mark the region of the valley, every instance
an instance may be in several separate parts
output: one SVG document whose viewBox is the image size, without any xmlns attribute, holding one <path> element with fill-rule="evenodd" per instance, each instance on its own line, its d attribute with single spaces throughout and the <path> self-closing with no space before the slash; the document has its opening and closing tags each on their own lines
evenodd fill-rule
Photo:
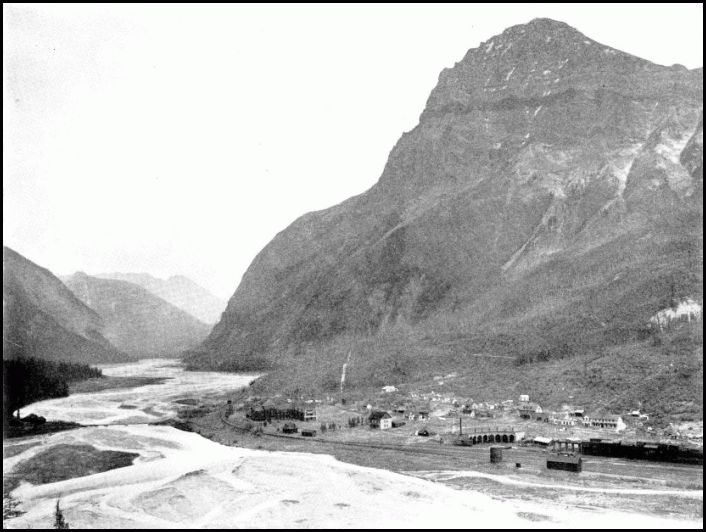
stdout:
<svg viewBox="0 0 706 532">
<path fill-rule="evenodd" d="M 15 478 L 12 498 L 17 516 L 5 520 L 5 528 L 40 527 L 51 521 L 57 498 L 71 527 L 262 526 L 287 520 L 297 527 L 330 525 L 351 526 L 366 519 L 371 505 L 382 512 L 381 527 L 414 518 L 416 526 L 456 526 L 470 519 L 489 518 L 495 526 L 562 527 L 579 519 L 588 526 L 604 527 L 621 519 L 647 527 L 699 527 L 702 516 L 702 467 L 673 464 L 657 464 L 589 457 L 581 474 L 545 470 L 546 450 L 512 444 L 501 464 L 488 464 L 488 446 L 464 448 L 408 436 L 416 424 L 387 431 L 341 428 L 309 441 L 299 436 L 274 438 L 224 424 L 225 398 L 239 393 L 256 375 L 186 372 L 171 361 L 154 360 L 101 368 L 108 377 L 156 375 L 168 379 L 159 384 L 78 394 L 33 404 L 30 411 L 43 416 L 80 422 L 84 427 L 51 435 L 4 441 L 3 479 Z M 47 476 L 27 483 L 39 456 L 65 452 L 70 447 L 85 449 L 85 453 L 133 453 L 132 464 L 115 462 L 112 469 L 101 472 L 75 469 L 69 478 Z M 184 419 L 190 433 L 157 423 L 167 418 Z M 438 431 L 445 423 L 434 416 L 426 423 Z M 338 444 L 353 440 L 367 445 L 362 449 Z M 443 515 L 430 510 L 440 503 L 450 510 Z M 522 462 L 520 471 L 513 465 Z"/>
<path fill-rule="evenodd" d="M 358 123 L 348 110 L 408 96 L 413 82 L 387 93 L 411 64 L 424 80 L 427 57 L 394 37 L 407 26 L 385 27 L 384 40 L 396 45 L 375 77 L 335 84 L 365 63 L 374 23 L 334 54 L 335 26 L 311 22 L 314 5 L 286 18 L 258 18 L 254 5 L 241 12 L 187 6 L 193 16 L 134 5 L 124 12 L 59 16 L 45 8 L 11 7 L 5 29 L 16 32 L 6 104 L 21 135 L 12 154 L 14 217 L 3 248 L 3 528 L 407 528 L 703 528 L 703 69 L 663 65 L 601 43 L 566 23 L 541 16 L 480 38 L 469 18 L 470 48 L 429 79 L 417 112 L 376 166 L 358 166 L 368 139 L 392 141 L 384 121 L 397 119 L 394 105 Z M 431 52 L 438 43 L 428 24 L 417 36 Z M 358 168 L 375 168 L 375 181 L 354 181 Z M 280 40 L 294 26 L 296 38 Z"/>
</svg>

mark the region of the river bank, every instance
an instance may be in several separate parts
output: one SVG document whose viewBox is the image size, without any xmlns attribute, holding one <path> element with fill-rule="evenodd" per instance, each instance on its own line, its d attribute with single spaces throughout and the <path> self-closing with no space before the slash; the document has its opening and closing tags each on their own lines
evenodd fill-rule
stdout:
<svg viewBox="0 0 706 532">
<path fill-rule="evenodd" d="M 92 393 L 116 389 L 123 389 L 164 383 L 168 379 L 164 377 L 115 376 L 104 376 L 102 377 L 83 380 L 69 383 L 69 394 L 88 393 Z"/>
<path fill-rule="evenodd" d="M 564 480 L 549 487 L 535 486 L 530 457 L 524 458 L 527 471 L 521 479 L 534 486 L 507 485 L 499 492 L 501 471 L 488 472 L 485 453 L 433 457 L 412 452 L 404 453 L 380 449 L 372 451 L 298 440 L 271 439 L 234 431 L 220 422 L 224 395 L 247 385 L 254 376 L 183 371 L 160 360 L 111 368 L 112 376 L 170 377 L 165 382 L 133 388 L 108 390 L 37 403 L 26 410 L 50 419 L 64 419 L 86 425 L 81 428 L 4 443 L 3 448 L 18 445 L 3 458 L 4 477 L 21 471 L 39 455 L 45 465 L 55 451 L 70 457 L 74 449 L 85 449 L 87 453 L 128 453 L 104 455 L 106 465 L 123 465 L 102 471 L 80 468 L 80 475 L 62 479 L 63 469 L 45 483 L 25 478 L 10 492 L 17 505 L 4 521 L 5 528 L 50 527 L 57 499 L 71 528 L 206 528 L 210 527 L 367 528 L 467 527 L 469 523 L 488 528 L 562 528 L 573 526 L 608 528 L 620 523 L 646 528 L 699 528 L 698 510 L 682 503 L 690 499 L 692 506 L 702 506 L 702 492 L 663 485 L 661 490 L 674 498 L 671 511 L 660 514 L 657 507 L 668 507 L 663 494 L 614 495 L 576 489 L 582 486 Z M 599 488 L 608 482 L 606 474 L 594 471 L 582 477 L 583 488 Z M 189 412 L 180 422 L 194 433 L 161 424 Z M 632 508 L 647 508 L 646 512 L 623 511 L 633 495 Z M 634 491 L 657 486 L 637 483 Z M 472 477 L 468 474 L 490 474 L 493 478 Z M 575 494 L 573 501 L 563 493 Z"/>
<path fill-rule="evenodd" d="M 312 438 L 279 434 L 273 429 L 265 432 L 241 430 L 223 420 L 223 409 L 213 402 L 211 412 L 184 420 L 192 431 L 223 445 L 275 452 L 288 452 L 330 455 L 342 462 L 428 479 L 455 489 L 485 494 L 495 499 L 509 501 L 525 500 L 555 508 L 590 509 L 596 512 L 624 512 L 630 515 L 639 507 L 640 514 L 659 518 L 667 514 L 685 522 L 703 518 L 703 467 L 590 457 L 584 457 L 584 471 L 580 474 L 547 470 L 546 465 L 547 452 L 543 450 L 518 446 L 505 447 L 503 463 L 490 464 L 488 446 L 458 447 L 410 436 L 400 438 L 407 444 L 395 446 L 388 442 L 401 439 L 393 438 L 389 431 L 343 428 Z M 409 428 L 403 427 L 392 431 L 410 432 Z"/>
</svg>

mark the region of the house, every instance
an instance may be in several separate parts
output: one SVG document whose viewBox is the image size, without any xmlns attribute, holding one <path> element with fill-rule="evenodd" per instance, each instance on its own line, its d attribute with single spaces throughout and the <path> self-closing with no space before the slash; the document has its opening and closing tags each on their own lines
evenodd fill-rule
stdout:
<svg viewBox="0 0 706 532">
<path fill-rule="evenodd" d="M 371 428 L 378 428 L 384 430 L 392 428 L 392 420 L 391 416 L 387 412 L 379 411 L 373 411 L 369 417 L 369 423 Z"/>
<path fill-rule="evenodd" d="M 557 425 L 566 426 L 576 426 L 576 419 L 572 417 L 568 411 L 561 414 L 555 414 L 551 416 L 550 420 L 553 424 Z"/>
<path fill-rule="evenodd" d="M 583 408 L 575 408 L 569 411 L 569 415 L 572 417 L 583 418 L 585 414 L 585 409 Z"/>
<path fill-rule="evenodd" d="M 522 403 L 519 407 L 519 414 L 521 418 L 525 419 L 529 419 L 533 416 L 531 414 L 542 413 L 542 408 L 538 404 L 526 402 L 527 403 Z"/>
<path fill-rule="evenodd" d="M 529 402 L 529 395 L 523 394 L 519 396 L 519 402 L 525 402 L 525 403 Z"/>
<path fill-rule="evenodd" d="M 429 429 L 425 427 L 420 429 L 419 429 L 416 434 L 419 436 L 428 437 L 432 435 L 433 433 L 429 431 Z"/>
<path fill-rule="evenodd" d="M 590 426 L 596 428 L 602 428 L 613 429 L 617 431 L 622 431 L 627 427 L 620 416 L 616 415 L 608 414 L 610 415 L 603 415 L 595 416 L 591 417 L 590 422 Z"/>
<path fill-rule="evenodd" d="M 304 437 L 315 437 L 316 435 L 316 430 L 312 430 L 308 429 L 310 430 L 303 430 L 301 431 L 301 435 Z"/>
<path fill-rule="evenodd" d="M 552 421 L 553 424 L 563 426 L 575 426 L 576 424 L 576 420 L 571 418 L 557 417 L 559 418 L 553 418 Z"/>
<path fill-rule="evenodd" d="M 427 410 L 421 409 L 423 410 L 418 410 L 417 415 L 417 419 L 420 420 L 428 420 L 429 418 L 429 411 Z"/>
<path fill-rule="evenodd" d="M 551 417 L 549 413 L 545 413 L 539 412 L 541 413 L 533 413 L 530 415 L 530 419 L 540 422 L 546 422 L 546 423 L 550 422 Z"/>
<path fill-rule="evenodd" d="M 316 410 L 311 408 L 308 408 L 304 410 L 303 419 L 303 421 L 316 421 L 317 417 Z"/>
<path fill-rule="evenodd" d="M 282 429 L 282 432 L 287 434 L 292 433 L 297 433 L 298 431 L 297 425 L 291 422 L 286 422 L 288 423 L 285 423 Z"/>
</svg>

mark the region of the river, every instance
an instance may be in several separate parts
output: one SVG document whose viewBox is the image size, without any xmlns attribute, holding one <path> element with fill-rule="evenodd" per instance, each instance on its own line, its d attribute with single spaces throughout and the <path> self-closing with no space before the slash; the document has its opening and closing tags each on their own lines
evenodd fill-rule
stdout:
<svg viewBox="0 0 706 532">
<path fill-rule="evenodd" d="M 96 449 L 130 452 L 140 455 L 129 466 L 57 482 L 34 485 L 22 482 L 12 493 L 24 514 L 4 521 L 4 528 L 44 528 L 52 526 L 56 501 L 60 499 L 62 511 L 71 528 L 233 528 L 248 527 L 345 528 L 406 527 L 551 527 L 580 526 L 611 527 L 621 515 L 576 510 L 561 512 L 519 500 L 502 501 L 480 493 L 457 490 L 429 480 L 343 463 L 325 455 L 261 451 L 221 445 L 191 432 L 147 424 L 174 415 L 181 405 L 177 401 L 218 395 L 247 385 L 254 375 L 184 371 L 177 361 L 147 360 L 136 363 L 103 367 L 106 376 L 143 376 L 167 378 L 163 383 L 84 394 L 40 402 L 23 409 L 53 420 L 75 421 L 90 426 L 59 433 L 3 442 L 3 447 L 25 445 L 29 448 L 3 460 L 3 472 L 58 444 L 89 445 Z M 632 526 L 655 527 L 689 526 L 695 523 L 634 515 L 630 516 Z M 537 522 L 537 514 L 546 517 Z"/>
</svg>

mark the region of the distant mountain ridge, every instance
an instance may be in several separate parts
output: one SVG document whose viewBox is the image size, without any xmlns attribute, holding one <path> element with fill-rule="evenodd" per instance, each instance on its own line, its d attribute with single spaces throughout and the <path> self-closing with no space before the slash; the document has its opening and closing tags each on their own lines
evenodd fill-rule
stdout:
<svg viewBox="0 0 706 532">
<path fill-rule="evenodd" d="M 47 360 L 89 363 L 121 362 L 131 360 L 130 356 L 111 345 L 104 335 L 105 324 L 101 317 L 77 298 L 60 280 L 48 270 L 34 263 L 8 247 L 3 246 L 3 358 L 14 358 L 20 356 L 41 358 Z"/>
<path fill-rule="evenodd" d="M 172 276 L 165 280 L 158 278 L 146 273 L 115 273 L 98 274 L 94 277 L 127 281 L 139 285 L 152 293 L 193 316 L 206 324 L 215 324 L 219 319 L 226 306 L 226 302 L 220 299 L 201 286 L 186 277 L 179 275 Z"/>
<path fill-rule="evenodd" d="M 203 340 L 209 332 L 210 327 L 189 314 L 150 292 L 137 284 L 126 281 L 93 277 L 82 272 L 64 278 L 64 283 L 80 300 L 95 311 L 105 323 L 105 335 L 113 345 L 130 354 L 141 357 L 178 356 L 182 351 L 192 348 Z"/>
</svg>

